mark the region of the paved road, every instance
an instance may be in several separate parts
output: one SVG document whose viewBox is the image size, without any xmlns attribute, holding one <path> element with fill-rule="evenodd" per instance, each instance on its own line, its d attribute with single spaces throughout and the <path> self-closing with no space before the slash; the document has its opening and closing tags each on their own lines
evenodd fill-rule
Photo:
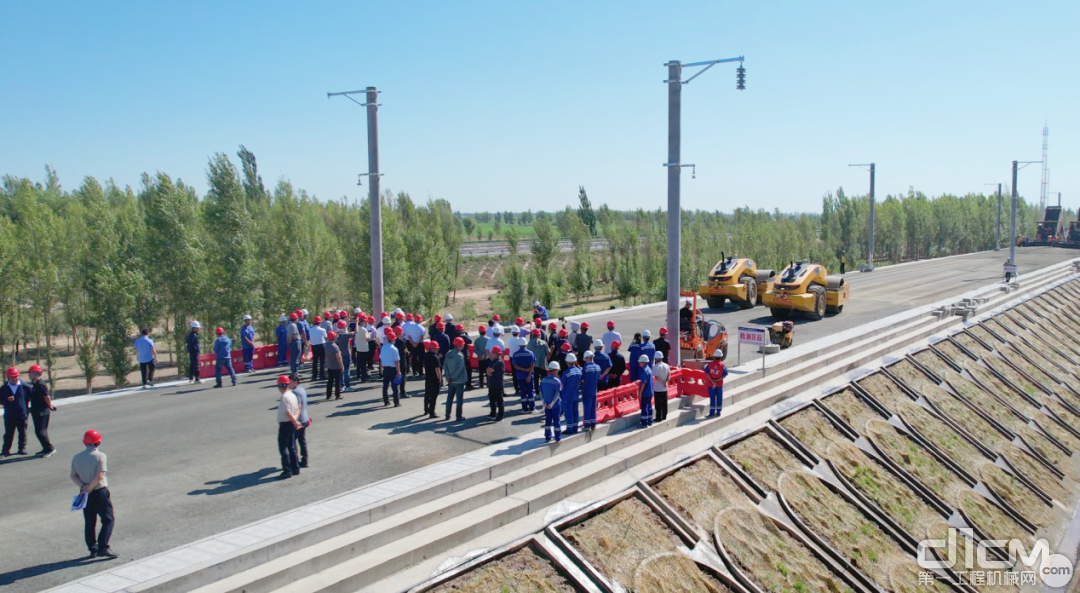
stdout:
<svg viewBox="0 0 1080 593">
<path fill-rule="evenodd" d="M 421 400 L 405 399 L 401 408 L 382 408 L 380 392 L 373 386 L 348 394 L 341 402 L 324 402 L 312 388 L 312 467 L 293 480 L 277 482 L 274 374 L 244 376 L 237 388 L 211 389 L 209 384 L 175 387 L 62 407 L 53 417 L 51 432 L 60 453 L 49 459 L 13 457 L 0 462 L 0 585 L 6 593 L 38 591 L 99 570 L 102 561 L 87 562 L 81 538 L 82 515 L 67 511 L 75 489 L 67 477 L 71 455 L 82 449 L 79 436 L 90 427 L 104 434 L 103 450 L 109 454 L 109 477 L 117 518 L 114 546 L 124 560 L 143 557 L 304 504 L 530 432 L 541 426 L 541 416 L 520 414 L 513 405 L 507 418 L 497 425 L 484 420 L 486 397 L 478 391 L 467 392 L 466 421 L 432 421 L 420 417 Z M 797 327 L 796 340 L 800 343 L 996 281 L 1004 255 L 988 253 L 881 269 L 869 274 L 851 274 L 852 299 L 843 314 Z M 658 329 L 665 310 L 658 306 L 610 314 L 625 338 L 643 328 Z M 1077 252 L 1050 248 L 1018 249 L 1021 273 L 1077 256 Z M 766 309 L 737 310 L 705 311 L 729 326 L 771 323 Z"/>
<path fill-rule="evenodd" d="M 458 249 L 462 257 L 494 256 L 509 255 L 509 250 L 505 241 L 494 241 L 490 242 L 481 242 L 465 243 Z M 519 253 L 524 255 L 531 254 L 531 239 L 523 238 L 519 243 Z M 573 248 L 570 240 L 559 240 L 559 252 L 571 252 Z M 591 250 L 599 250 L 604 248 L 608 245 L 605 239 L 594 239 L 591 246 Z"/>
</svg>

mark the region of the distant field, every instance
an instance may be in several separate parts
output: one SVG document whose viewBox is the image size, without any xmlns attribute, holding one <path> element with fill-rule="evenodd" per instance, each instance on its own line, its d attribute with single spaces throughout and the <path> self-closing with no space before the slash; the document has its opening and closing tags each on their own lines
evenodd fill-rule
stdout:
<svg viewBox="0 0 1080 593">
<path fill-rule="evenodd" d="M 519 237 L 524 237 L 532 238 L 536 236 L 535 231 L 532 225 L 518 225 L 520 224 L 508 225 L 503 223 L 500 233 L 493 237 L 493 240 L 502 240 L 502 236 L 508 229 L 511 225 L 515 229 Z M 494 222 L 482 223 L 476 222 L 478 228 L 482 229 L 483 235 L 483 240 L 487 240 L 488 233 L 494 231 Z M 469 240 L 477 240 L 476 230 L 470 237 Z"/>
</svg>

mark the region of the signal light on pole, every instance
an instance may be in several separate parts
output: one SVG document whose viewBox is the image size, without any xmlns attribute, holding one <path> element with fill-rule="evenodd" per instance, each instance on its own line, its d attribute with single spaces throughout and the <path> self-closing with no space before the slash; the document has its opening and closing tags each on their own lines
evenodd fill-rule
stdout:
<svg viewBox="0 0 1080 593">
<path fill-rule="evenodd" d="M 737 69 L 737 90 L 745 90 L 745 73 L 746 71 L 740 62 L 740 65 Z"/>
</svg>

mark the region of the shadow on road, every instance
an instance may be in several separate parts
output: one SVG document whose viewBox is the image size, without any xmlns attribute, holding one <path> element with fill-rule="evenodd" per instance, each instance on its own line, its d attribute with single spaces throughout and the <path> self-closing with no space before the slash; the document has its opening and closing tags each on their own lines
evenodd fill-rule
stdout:
<svg viewBox="0 0 1080 593">
<path fill-rule="evenodd" d="M 33 455 L 23 455 L 21 456 L 14 454 L 11 457 L 0 459 L 0 466 L 29 460 L 40 459 L 40 457 Z"/>
<path fill-rule="evenodd" d="M 276 474 L 280 471 L 275 467 L 270 468 L 264 468 L 251 473 L 238 475 L 218 481 L 209 481 L 204 484 L 215 488 L 195 490 L 188 493 L 189 496 L 202 495 L 215 495 L 224 494 L 277 481 Z"/>
<path fill-rule="evenodd" d="M 0 573 L 0 586 L 10 585 L 20 580 L 31 578 L 61 570 L 77 567 L 99 562 L 106 562 L 110 559 L 101 558 L 97 559 L 92 559 L 87 556 L 82 558 L 57 561 L 24 568 L 4 573 Z"/>
</svg>

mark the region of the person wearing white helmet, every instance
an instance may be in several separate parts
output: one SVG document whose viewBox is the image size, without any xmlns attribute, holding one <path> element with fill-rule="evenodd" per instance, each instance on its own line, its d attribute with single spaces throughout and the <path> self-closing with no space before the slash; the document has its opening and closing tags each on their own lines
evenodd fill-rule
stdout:
<svg viewBox="0 0 1080 593">
<path fill-rule="evenodd" d="M 534 301 L 533 317 L 541 319 L 543 321 L 547 321 L 549 318 L 549 314 L 547 308 L 541 305 L 540 301 Z"/>
<path fill-rule="evenodd" d="M 598 378 L 598 390 L 606 390 L 610 381 L 610 374 L 612 366 L 612 361 L 610 356 L 605 352 L 606 346 L 600 339 L 594 341 L 594 361 L 600 370 L 600 374 Z"/>
<path fill-rule="evenodd" d="M 561 409 L 561 397 L 562 385 L 558 375 L 560 368 L 559 362 L 552 361 L 547 366 L 548 371 L 546 376 L 541 380 L 538 388 L 543 402 L 545 422 L 544 426 L 545 440 L 549 442 L 554 438 L 556 442 L 561 441 L 561 427 L 560 423 Z"/>
<path fill-rule="evenodd" d="M 668 407 L 668 385 L 670 378 L 670 367 L 664 360 L 664 353 L 657 351 L 653 354 L 654 362 L 653 373 L 654 393 L 655 421 L 662 422 L 667 419 Z"/>
<path fill-rule="evenodd" d="M 723 351 L 718 349 L 713 352 L 713 359 L 706 365 L 705 370 L 709 380 L 708 389 L 710 404 L 708 418 L 719 417 L 721 414 L 723 399 L 723 387 L 724 379 L 728 374 L 723 358 Z"/>
<path fill-rule="evenodd" d="M 199 332 L 201 325 L 198 321 L 192 321 L 190 325 L 190 330 L 186 340 L 186 345 L 189 362 L 188 372 L 189 384 L 198 383 L 202 383 L 200 376 L 199 357 L 200 353 Z"/>
<path fill-rule="evenodd" d="M 277 353 L 277 366 L 285 366 L 288 362 L 287 356 L 288 350 L 287 332 L 288 316 L 283 314 L 279 316 L 279 324 L 275 330 L 275 335 L 277 339 L 278 348 Z"/>
<path fill-rule="evenodd" d="M 579 404 L 581 389 L 582 371 L 577 365 L 577 356 L 571 352 L 566 354 L 564 359 L 568 368 L 562 373 L 562 392 L 561 397 L 563 404 L 563 412 L 566 423 L 565 434 L 575 434 L 579 431 L 580 425 Z"/>
<path fill-rule="evenodd" d="M 648 364 L 651 369 L 655 360 L 655 356 L 656 348 L 654 343 L 650 341 L 651 337 L 651 332 L 645 329 L 642 333 L 642 337 L 643 341 L 641 345 L 641 349 L 640 354 L 648 356 Z"/>
<path fill-rule="evenodd" d="M 495 346 L 499 346 L 504 352 L 507 348 L 507 344 L 502 340 L 503 330 L 501 326 L 496 325 L 491 327 L 491 336 L 487 342 L 485 348 L 489 353 Z"/>
<path fill-rule="evenodd" d="M 582 369 L 582 380 L 581 385 L 583 417 L 583 430 L 588 431 L 594 431 L 596 427 L 597 396 L 601 370 L 595 361 L 595 352 L 587 349 L 584 353 L 584 365 Z"/>
<path fill-rule="evenodd" d="M 637 373 L 641 415 L 640 422 L 642 427 L 648 427 L 652 425 L 653 421 L 653 406 L 654 396 L 653 369 L 649 366 L 650 360 L 646 354 L 640 354 L 637 360 L 638 369 Z"/>
<path fill-rule="evenodd" d="M 245 372 L 251 373 L 254 372 L 253 365 L 253 358 L 255 346 L 254 342 L 255 336 L 255 332 L 251 315 L 243 315 L 243 325 L 240 333 L 242 352 L 244 363 Z"/>
</svg>

